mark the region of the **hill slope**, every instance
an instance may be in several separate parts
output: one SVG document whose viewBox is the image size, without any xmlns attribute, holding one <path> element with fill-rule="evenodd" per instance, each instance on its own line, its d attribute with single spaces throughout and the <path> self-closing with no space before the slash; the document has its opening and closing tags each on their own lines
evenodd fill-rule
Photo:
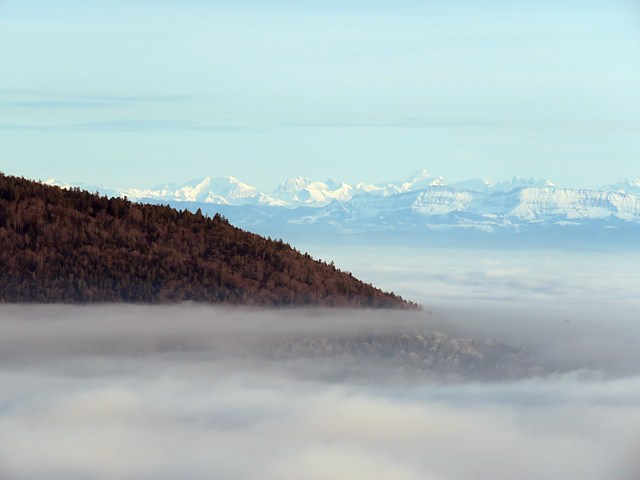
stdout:
<svg viewBox="0 0 640 480">
<path fill-rule="evenodd" d="M 411 308 L 415 305 L 363 283 L 348 273 L 299 252 L 282 242 L 263 238 L 232 226 L 224 217 L 217 215 L 212 218 L 164 206 L 136 204 L 124 199 L 104 197 L 76 189 L 67 190 L 15 177 L 0 175 L 0 302 L 155 302 L 199 301 L 220 303 L 278 305 L 315 305 Z"/>
</svg>

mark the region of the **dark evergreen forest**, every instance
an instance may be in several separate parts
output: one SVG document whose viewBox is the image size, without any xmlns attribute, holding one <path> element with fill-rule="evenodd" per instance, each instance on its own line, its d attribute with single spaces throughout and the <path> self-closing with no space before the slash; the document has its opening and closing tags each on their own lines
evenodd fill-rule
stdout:
<svg viewBox="0 0 640 480">
<path fill-rule="evenodd" d="M 157 303 L 191 301 L 216 303 L 283 306 L 292 305 L 357 306 L 399 308 L 416 308 L 415 304 L 362 282 L 331 264 L 315 260 L 280 240 L 267 239 L 234 227 L 222 216 L 206 217 L 200 212 L 179 211 L 168 206 L 131 203 L 125 198 L 109 198 L 77 189 L 64 189 L 0 173 L 0 302 L 63 302 L 67 303 L 120 302 Z"/>
</svg>

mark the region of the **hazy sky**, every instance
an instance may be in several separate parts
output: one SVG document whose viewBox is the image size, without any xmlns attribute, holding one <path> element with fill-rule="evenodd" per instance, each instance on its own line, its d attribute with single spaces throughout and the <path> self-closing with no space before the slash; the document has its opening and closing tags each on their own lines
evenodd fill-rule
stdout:
<svg viewBox="0 0 640 480">
<path fill-rule="evenodd" d="M 516 175 L 551 178 L 561 185 L 596 187 L 622 176 L 640 178 L 640 9 L 635 1 L 610 0 L 513 2 L 501 1 L 283 1 L 109 0 L 77 1 L 0 0 L 0 170 L 29 177 L 114 185 L 144 185 L 231 174 L 268 191 L 286 177 L 301 175 L 323 179 L 330 175 L 346 181 L 380 181 L 405 177 L 420 167 L 453 181 L 478 176 L 495 180 Z"/>
</svg>

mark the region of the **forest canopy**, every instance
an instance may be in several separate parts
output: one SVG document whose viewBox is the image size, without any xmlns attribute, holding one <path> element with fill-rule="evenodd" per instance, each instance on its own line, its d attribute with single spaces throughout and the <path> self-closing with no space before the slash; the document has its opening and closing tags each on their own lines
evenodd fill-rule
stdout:
<svg viewBox="0 0 640 480">
<path fill-rule="evenodd" d="M 362 282 L 349 273 L 300 252 L 281 240 L 272 240 L 236 228 L 220 215 L 209 218 L 199 210 L 195 213 L 162 205 L 138 204 L 123 198 L 110 198 L 76 188 L 65 189 L 0 173 L 0 302 L 63 302 L 67 303 L 120 302 L 156 303 L 189 301 L 257 305 L 307 305 L 417 308 L 415 304 Z"/>
</svg>

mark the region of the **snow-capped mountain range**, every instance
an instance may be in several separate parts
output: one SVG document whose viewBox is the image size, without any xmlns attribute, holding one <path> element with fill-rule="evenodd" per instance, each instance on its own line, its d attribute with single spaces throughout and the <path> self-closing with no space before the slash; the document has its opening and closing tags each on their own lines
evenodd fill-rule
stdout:
<svg viewBox="0 0 640 480">
<path fill-rule="evenodd" d="M 47 183 L 63 186 L 78 186 L 112 196 L 126 196 L 130 199 L 140 201 L 173 202 L 193 202 L 224 205 L 264 205 L 294 208 L 301 206 L 322 207 L 335 201 L 345 202 L 360 194 L 369 194 L 387 196 L 405 192 L 419 190 L 426 187 L 445 184 L 443 178 L 430 176 L 426 170 L 420 170 L 404 181 L 375 184 L 358 183 L 353 185 L 331 179 L 324 181 L 313 181 L 303 177 L 290 178 L 284 181 L 273 192 L 261 192 L 255 187 L 243 182 L 232 176 L 216 177 L 218 178 L 206 177 L 190 181 L 181 185 L 169 184 L 144 189 L 140 188 L 115 189 L 110 187 L 60 183 L 50 179 Z"/>
<path fill-rule="evenodd" d="M 130 200 L 141 201 L 172 202 L 193 202 L 226 205 L 267 205 L 293 208 L 303 206 L 322 207 L 334 202 L 346 202 L 357 196 L 370 195 L 386 197 L 407 192 L 419 191 L 433 187 L 449 187 L 455 190 L 486 193 L 510 191 L 519 187 L 554 187 L 550 181 L 514 177 L 509 181 L 494 182 L 478 179 L 472 179 L 448 185 L 443 178 L 430 175 L 427 170 L 421 169 L 403 181 L 391 181 L 378 184 L 357 183 L 353 184 L 344 183 L 331 178 L 324 181 L 316 181 L 301 177 L 291 178 L 284 181 L 273 192 L 261 192 L 256 188 L 232 176 L 216 177 L 205 177 L 180 184 L 168 184 L 147 188 L 130 187 L 120 188 L 59 182 L 52 179 L 45 183 L 67 187 L 76 186 L 111 196 L 127 196 Z M 612 188 L 620 189 L 625 188 L 620 184 L 612 184 Z M 631 184 L 640 192 L 640 180 L 635 184 Z"/>
<path fill-rule="evenodd" d="M 180 185 L 170 184 L 145 189 L 139 188 L 116 189 L 99 186 L 74 185 L 111 196 L 125 196 L 132 200 L 156 203 L 168 203 L 178 208 L 201 209 L 206 213 L 222 212 L 242 227 L 265 233 L 265 224 L 283 231 L 291 229 L 319 229 L 355 232 L 424 230 L 433 231 L 470 229 L 487 232 L 518 231 L 524 226 L 539 225 L 571 226 L 592 222 L 612 221 L 640 225 L 640 180 L 620 180 L 596 190 L 561 188 L 549 181 L 514 177 L 510 180 L 497 182 L 475 179 L 449 184 L 441 177 L 431 175 L 425 170 L 420 170 L 405 180 L 373 184 L 361 183 L 349 184 L 335 180 L 314 181 L 301 177 L 287 179 L 271 192 L 264 192 L 231 176 L 213 178 L 207 177 Z M 70 186 L 50 180 L 50 184 Z M 618 228 L 607 224 L 606 228 Z"/>
</svg>

